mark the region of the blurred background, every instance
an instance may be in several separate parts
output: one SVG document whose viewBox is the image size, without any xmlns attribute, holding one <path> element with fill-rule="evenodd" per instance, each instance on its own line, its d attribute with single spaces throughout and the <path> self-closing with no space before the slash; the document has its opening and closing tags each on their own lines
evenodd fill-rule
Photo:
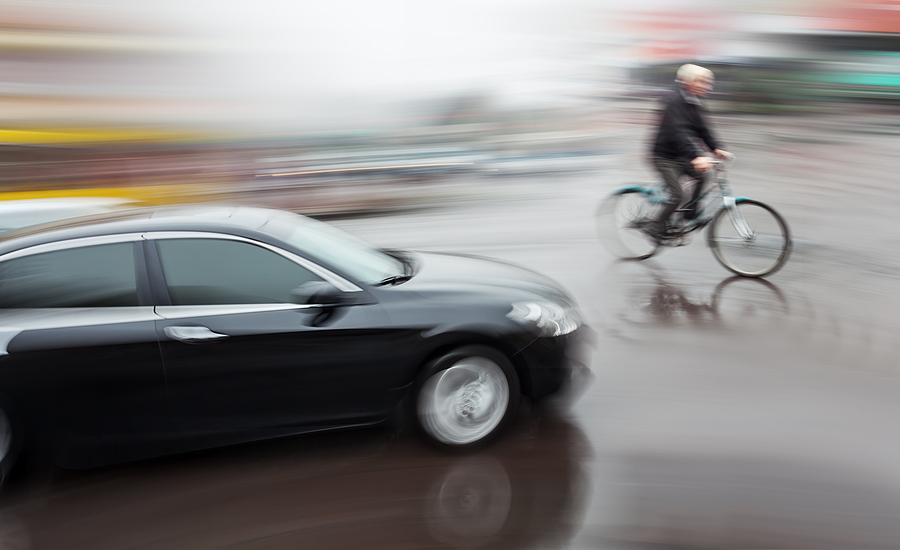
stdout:
<svg viewBox="0 0 900 550">
<path fill-rule="evenodd" d="M 598 336 L 592 367 L 596 378 L 577 401 L 527 408 L 507 439 L 482 453 L 452 457 L 425 450 L 404 434 L 317 436 L 79 473 L 62 471 L 47 485 L 0 497 L 0 548 L 212 548 L 231 547 L 538 548 L 896 548 L 900 539 L 900 447 L 897 443 L 900 283 L 900 188 L 900 0 L 798 0 L 695 1 L 633 0 L 288 1 L 284 0 L 0 0 L 0 200 L 97 196 L 151 204 L 214 201 L 273 206 L 323 218 L 382 247 L 483 254 L 522 264 L 557 278 L 575 297 Z M 592 219 L 598 202 L 619 184 L 656 178 L 646 159 L 660 94 L 672 85 L 676 68 L 687 61 L 712 68 L 717 84 L 708 102 L 713 127 L 737 160 L 729 172 L 736 194 L 764 200 L 789 220 L 795 249 L 785 268 L 766 281 L 732 278 L 716 264 L 702 240 L 638 264 L 617 262 L 600 247 Z"/>
<path fill-rule="evenodd" d="M 309 186 L 306 202 L 291 205 L 306 211 L 357 208 L 357 204 L 336 204 L 317 187 L 327 185 L 346 202 L 402 203 L 428 201 L 432 195 L 399 183 L 441 182 L 464 175 L 505 177 L 536 173 L 591 170 L 608 148 L 623 114 L 653 109 L 649 102 L 670 86 L 674 69 L 685 61 L 701 62 L 716 71 L 717 87 L 711 105 L 715 111 L 738 113 L 794 113 L 836 109 L 853 104 L 893 105 L 900 89 L 900 57 L 897 50 L 898 12 L 895 0 L 851 1 L 760 0 L 740 3 L 640 1 L 630 3 L 544 0 L 439 3 L 390 0 L 375 4 L 348 0 L 319 5 L 278 0 L 216 2 L 203 0 L 144 2 L 127 0 L 0 1 L 0 157 L 4 199 L 90 192 L 157 202 L 247 198 L 259 201 Z"/>
</svg>

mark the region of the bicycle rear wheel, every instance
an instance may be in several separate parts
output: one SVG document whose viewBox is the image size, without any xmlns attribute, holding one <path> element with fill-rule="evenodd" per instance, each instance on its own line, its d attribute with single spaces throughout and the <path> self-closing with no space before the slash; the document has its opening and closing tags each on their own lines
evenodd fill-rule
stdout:
<svg viewBox="0 0 900 550">
<path fill-rule="evenodd" d="M 734 213 L 726 207 L 718 211 L 711 223 L 708 232 L 708 243 L 716 259 L 727 269 L 739 275 L 750 277 L 762 277 L 772 273 L 781 268 L 789 256 L 791 248 L 791 239 L 787 224 L 777 212 L 766 204 L 750 199 L 743 199 L 736 202 Z M 742 233 L 738 228 L 740 224 L 745 224 L 748 231 Z"/>
<path fill-rule="evenodd" d="M 648 228 L 658 214 L 660 205 L 652 202 L 642 193 L 634 189 L 622 189 L 607 198 L 600 204 L 596 217 L 597 227 L 601 241 L 611 253 L 622 258 L 640 260 L 648 258 L 657 252 L 659 246 L 649 235 Z"/>
</svg>

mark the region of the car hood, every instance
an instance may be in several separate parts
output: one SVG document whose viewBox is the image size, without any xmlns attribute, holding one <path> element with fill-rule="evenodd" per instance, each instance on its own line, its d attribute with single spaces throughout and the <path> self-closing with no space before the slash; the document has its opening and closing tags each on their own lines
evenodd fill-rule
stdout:
<svg viewBox="0 0 900 550">
<path fill-rule="evenodd" d="M 470 255 L 427 252 L 411 252 L 410 255 L 416 267 L 415 277 L 396 288 L 423 293 L 442 293 L 482 291 L 497 296 L 507 296 L 513 299 L 525 298 L 525 294 L 537 295 L 544 298 L 563 301 L 574 305 L 572 300 L 559 284 L 547 277 L 524 267 L 498 260 Z"/>
</svg>

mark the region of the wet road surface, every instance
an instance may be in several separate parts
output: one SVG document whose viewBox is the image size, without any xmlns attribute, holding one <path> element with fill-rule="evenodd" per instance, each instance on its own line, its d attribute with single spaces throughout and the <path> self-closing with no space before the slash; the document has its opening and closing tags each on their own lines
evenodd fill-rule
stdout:
<svg viewBox="0 0 900 550">
<path fill-rule="evenodd" d="M 534 411 L 525 411 L 505 441 L 477 455 L 455 456 L 433 450 L 393 430 L 378 430 L 297 438 L 89 471 L 58 473 L 50 484 L 29 489 L 1 514 L 0 548 L 185 548 L 408 548 L 553 545 L 571 538 L 577 527 L 569 519 L 585 507 L 584 475 L 581 466 L 587 446 L 581 431 L 571 422 Z"/>
<path fill-rule="evenodd" d="M 900 539 L 900 443 L 896 436 L 900 407 L 899 337 L 900 285 L 900 186 L 896 184 L 900 158 L 889 116 L 839 112 L 823 117 L 719 117 L 716 123 L 729 149 L 739 157 L 731 173 L 734 191 L 772 205 L 788 220 L 795 240 L 793 256 L 783 269 L 765 281 L 735 278 L 716 263 L 699 233 L 691 244 L 639 263 L 617 261 L 600 247 L 592 221 L 597 202 L 620 183 L 653 178 L 641 157 L 647 112 L 625 114 L 594 173 L 460 181 L 465 200 L 395 216 L 340 219 L 333 222 L 379 246 L 482 254 L 516 262 L 551 275 L 573 294 L 598 337 L 591 367 L 596 378 L 575 403 L 525 409 L 507 438 L 483 452 L 448 456 L 426 448 L 408 433 L 386 430 L 305 437 L 81 472 L 57 472 L 51 481 L 4 495 L 0 504 L 0 548 L 636 548 L 896 548 Z"/>
</svg>

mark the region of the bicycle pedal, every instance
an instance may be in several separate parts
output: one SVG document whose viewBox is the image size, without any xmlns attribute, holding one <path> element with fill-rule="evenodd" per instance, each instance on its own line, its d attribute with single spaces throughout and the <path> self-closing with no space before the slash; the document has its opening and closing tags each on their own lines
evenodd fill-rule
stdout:
<svg viewBox="0 0 900 550">
<path fill-rule="evenodd" d="M 673 246 L 678 247 L 685 246 L 689 244 L 690 244 L 690 239 L 686 237 L 685 237 L 678 240 L 673 245 Z"/>
<path fill-rule="evenodd" d="M 690 236 L 685 232 L 683 227 L 679 225 L 669 225 L 663 234 L 657 238 L 657 242 L 660 246 L 677 247 L 689 244 L 690 240 Z"/>
<path fill-rule="evenodd" d="M 678 226 L 668 226 L 665 231 L 663 237 L 667 239 L 673 239 L 680 238 L 684 233 L 682 227 Z"/>
</svg>

